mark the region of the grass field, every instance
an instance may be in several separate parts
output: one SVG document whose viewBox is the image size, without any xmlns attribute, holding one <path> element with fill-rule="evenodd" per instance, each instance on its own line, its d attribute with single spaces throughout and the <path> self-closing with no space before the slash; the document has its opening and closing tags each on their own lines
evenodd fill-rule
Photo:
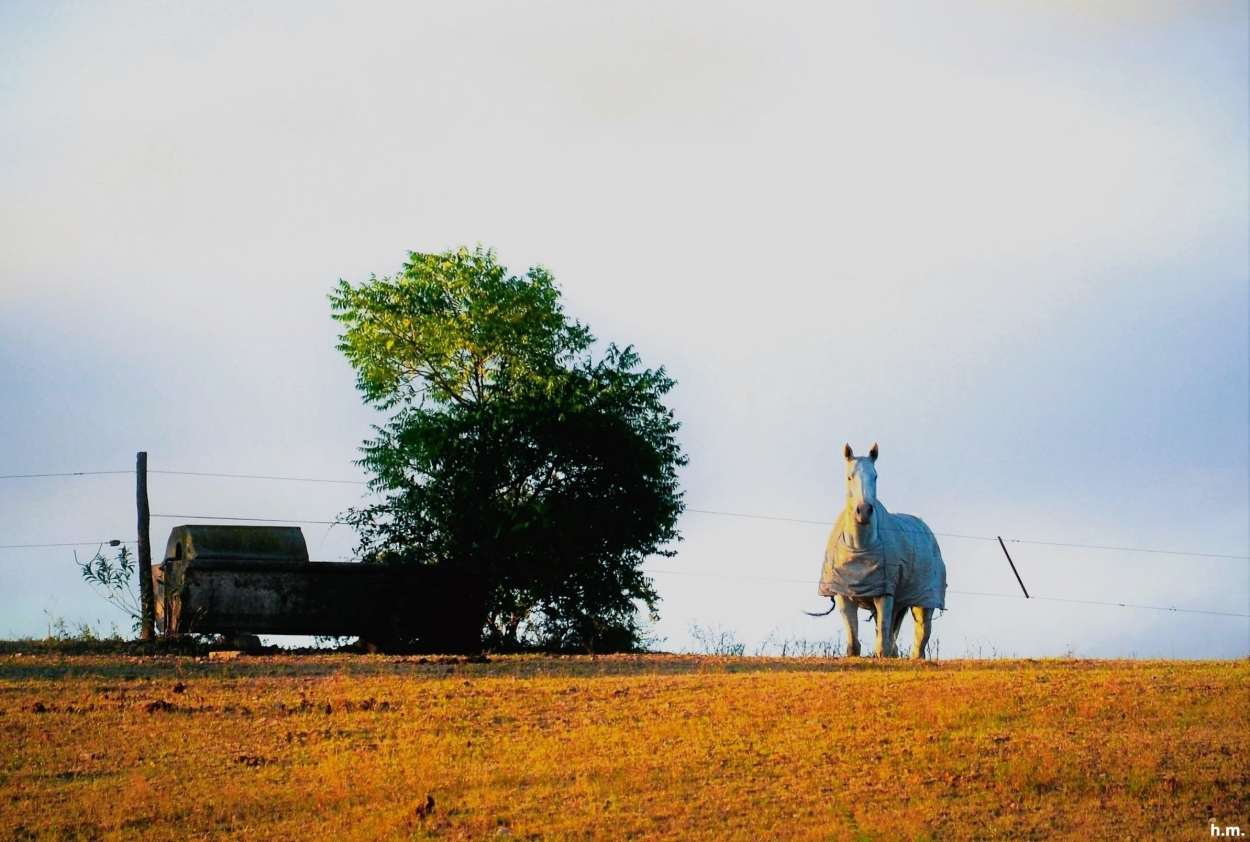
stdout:
<svg viewBox="0 0 1250 842">
<path fill-rule="evenodd" d="M 488 662 L 348 655 L 243 657 L 229 662 L 190 657 L 57 656 L 0 655 L 0 839 L 307 839 L 311 838 L 844 839 L 1210 838 L 1209 819 L 1250 832 L 1250 664 L 1246 662 L 1018 660 L 928 663 L 676 656 L 500 657 Z"/>
</svg>

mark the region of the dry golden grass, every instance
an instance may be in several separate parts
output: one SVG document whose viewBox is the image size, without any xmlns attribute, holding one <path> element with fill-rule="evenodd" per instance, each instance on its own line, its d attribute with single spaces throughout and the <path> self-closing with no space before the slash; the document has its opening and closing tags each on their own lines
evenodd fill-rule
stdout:
<svg viewBox="0 0 1250 842">
<path fill-rule="evenodd" d="M 1209 817 L 1250 832 L 1250 664 L 1243 662 L 950 661 L 933 664 L 677 657 L 499 658 L 485 665 L 370 656 L 257 657 L 222 663 L 186 658 L 26 656 L 0 658 L 0 839 L 604 838 L 713 839 L 1209 838 Z"/>
</svg>

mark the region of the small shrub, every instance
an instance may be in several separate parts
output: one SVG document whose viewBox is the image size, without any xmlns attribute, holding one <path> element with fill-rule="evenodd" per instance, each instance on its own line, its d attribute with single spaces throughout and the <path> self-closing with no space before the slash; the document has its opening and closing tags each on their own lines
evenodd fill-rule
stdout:
<svg viewBox="0 0 1250 842">
<path fill-rule="evenodd" d="M 85 562 L 80 562 L 75 551 L 74 556 L 84 580 L 93 587 L 99 595 L 131 617 L 135 632 L 141 627 L 142 608 L 136 588 L 135 575 L 137 568 L 134 558 L 126 546 L 120 546 L 116 558 L 111 560 L 103 553 L 102 544 L 92 558 Z M 99 638 L 92 637 L 86 639 L 95 641 Z M 82 625 L 79 632 L 88 627 Z"/>
<path fill-rule="evenodd" d="M 699 625 L 697 621 L 692 621 L 690 625 L 690 634 L 694 645 L 693 654 L 700 654 L 722 656 L 742 656 L 745 652 L 745 644 L 739 641 L 735 632 L 726 630 L 719 626 L 713 627 L 709 626 L 705 628 Z"/>
</svg>

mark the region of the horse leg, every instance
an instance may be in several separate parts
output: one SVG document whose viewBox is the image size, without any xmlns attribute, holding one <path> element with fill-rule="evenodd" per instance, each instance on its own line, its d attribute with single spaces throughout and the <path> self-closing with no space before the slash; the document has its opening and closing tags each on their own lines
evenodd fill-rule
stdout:
<svg viewBox="0 0 1250 842">
<path fill-rule="evenodd" d="M 891 624 L 893 613 L 893 595 L 888 595 L 873 597 L 877 623 L 877 646 L 876 653 L 878 657 L 889 657 L 893 655 Z"/>
<path fill-rule="evenodd" d="M 916 606 L 911 609 L 915 628 L 915 637 L 913 650 L 911 654 L 911 659 L 922 659 L 927 658 L 927 643 L 930 637 L 933 609 Z"/>
<path fill-rule="evenodd" d="M 894 609 L 891 621 L 891 649 L 894 654 L 897 654 L 898 650 L 897 642 L 902 622 L 908 612 L 907 606 L 900 606 L 896 605 Z"/>
<path fill-rule="evenodd" d="M 835 599 L 837 608 L 844 622 L 847 633 L 847 655 L 856 657 L 860 656 L 860 644 L 858 636 L 858 604 L 838 594 Z"/>
</svg>

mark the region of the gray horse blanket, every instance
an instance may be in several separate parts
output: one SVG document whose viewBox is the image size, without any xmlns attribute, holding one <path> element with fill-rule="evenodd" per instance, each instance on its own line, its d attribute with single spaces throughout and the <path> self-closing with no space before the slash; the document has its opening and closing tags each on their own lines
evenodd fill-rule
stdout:
<svg viewBox="0 0 1250 842">
<path fill-rule="evenodd" d="M 848 512 L 843 509 L 832 531 L 825 554 L 819 590 L 820 595 L 859 598 L 892 595 L 896 605 L 945 609 L 946 570 L 936 539 L 931 531 L 920 519 L 910 515 L 889 513 L 879 502 L 875 504 L 878 536 L 877 544 L 857 550 L 846 545 L 843 532 Z"/>
</svg>

